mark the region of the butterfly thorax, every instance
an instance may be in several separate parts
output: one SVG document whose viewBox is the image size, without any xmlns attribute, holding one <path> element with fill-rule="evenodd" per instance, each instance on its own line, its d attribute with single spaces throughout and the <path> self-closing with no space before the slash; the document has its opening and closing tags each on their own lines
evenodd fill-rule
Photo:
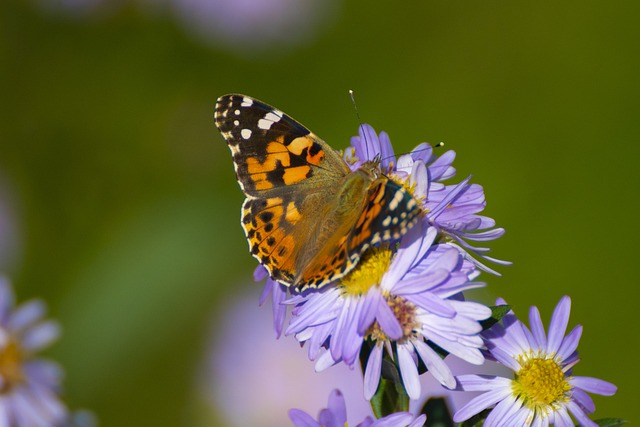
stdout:
<svg viewBox="0 0 640 427">
<path fill-rule="evenodd" d="M 346 175 L 335 190 L 334 196 L 328 200 L 324 200 L 322 206 L 317 207 L 322 211 L 321 220 L 308 228 L 306 241 L 299 258 L 297 271 L 322 271 L 325 264 L 327 269 L 336 268 L 334 264 L 339 263 L 343 265 L 344 259 L 351 248 L 346 244 L 352 233 L 360 224 L 364 207 L 369 201 L 372 190 L 377 188 L 373 183 L 381 178 L 378 162 L 370 161 L 364 163 L 358 170 Z M 336 271 L 336 275 L 340 275 L 341 271 Z"/>
<path fill-rule="evenodd" d="M 380 156 L 375 156 L 374 160 L 366 161 L 360 166 L 359 171 L 362 171 L 375 179 L 379 178 L 381 176 L 380 161 Z"/>
<path fill-rule="evenodd" d="M 336 209 L 347 212 L 352 210 L 361 208 L 366 199 L 364 197 L 371 187 L 371 183 L 380 177 L 379 163 L 375 161 L 367 161 L 357 170 L 352 173 L 345 176 L 343 181 L 341 187 L 337 189 L 338 193 Z"/>
</svg>

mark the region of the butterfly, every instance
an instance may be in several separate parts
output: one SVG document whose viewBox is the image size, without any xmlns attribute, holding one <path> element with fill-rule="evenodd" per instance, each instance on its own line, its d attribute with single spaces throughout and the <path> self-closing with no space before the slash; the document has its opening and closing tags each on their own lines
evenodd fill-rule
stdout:
<svg viewBox="0 0 640 427">
<path fill-rule="evenodd" d="M 305 127 L 281 111 L 248 96 L 237 94 L 228 94 L 218 98 L 214 114 L 215 124 L 227 142 L 233 158 L 237 180 L 246 196 L 241 212 L 241 220 L 251 253 L 268 271 L 271 278 L 298 292 L 322 287 L 346 275 L 355 267 L 366 250 L 373 245 L 398 239 L 417 222 L 422 213 L 420 206 L 407 189 L 384 174 L 381 169 L 379 155 L 373 160 L 365 162 L 353 172 L 339 153 Z"/>
</svg>

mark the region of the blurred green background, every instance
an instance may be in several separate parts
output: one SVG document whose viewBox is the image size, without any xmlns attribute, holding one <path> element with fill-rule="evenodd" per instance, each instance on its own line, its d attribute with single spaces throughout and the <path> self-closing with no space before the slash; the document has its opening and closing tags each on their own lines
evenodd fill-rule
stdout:
<svg viewBox="0 0 640 427">
<path fill-rule="evenodd" d="M 418 143 L 443 141 L 456 152 L 457 181 L 473 173 L 473 181 L 484 186 L 488 202 L 487 211 L 508 233 L 492 245 L 494 256 L 515 262 L 512 267 L 500 267 L 503 277 L 483 276 L 490 286 L 483 296 L 487 302 L 501 295 L 523 316 L 531 304 L 539 305 L 546 322 L 561 295 L 569 294 L 573 301 L 571 324 L 585 325 L 576 374 L 600 377 L 619 385 L 616 397 L 595 397 L 597 418 L 613 416 L 637 420 L 638 288 L 636 253 L 640 112 L 639 3 L 632 1 L 473 1 L 411 2 L 251 0 L 102 1 L 98 0 L 4 0 L 0 8 L 0 201 L 5 217 L 0 266 L 13 281 L 19 301 L 41 296 L 63 326 L 63 338 L 46 354 L 60 362 L 66 372 L 64 396 L 70 407 L 93 409 L 104 426 L 222 425 L 212 408 L 210 422 L 202 422 L 202 403 L 196 388 L 213 317 L 219 328 L 233 328 L 219 314 L 235 294 L 250 292 L 256 300 L 262 288 L 251 283 L 252 260 L 239 223 L 240 195 L 229 153 L 211 118 L 216 97 L 228 92 L 246 93 L 286 111 L 338 149 L 346 146 L 359 125 L 346 90 L 355 89 L 362 120 L 389 133 L 397 153 L 409 150 Z"/>
</svg>

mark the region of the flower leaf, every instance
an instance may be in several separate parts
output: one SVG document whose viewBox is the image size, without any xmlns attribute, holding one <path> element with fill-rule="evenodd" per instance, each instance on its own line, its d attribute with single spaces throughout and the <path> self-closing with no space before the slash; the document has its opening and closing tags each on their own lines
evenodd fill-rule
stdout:
<svg viewBox="0 0 640 427">
<path fill-rule="evenodd" d="M 382 362 L 382 373 L 378 387 L 370 402 L 374 414 L 378 419 L 397 412 L 404 412 L 409 410 L 409 398 L 402 382 L 398 368 L 395 362 L 385 353 Z M 363 359 L 370 354 L 371 349 L 366 349 L 364 344 L 360 356 L 361 363 L 366 367 L 366 360 Z"/>
<path fill-rule="evenodd" d="M 432 427 L 454 427 L 454 423 L 445 398 L 431 398 L 426 401 L 420 413 L 427 415 L 427 426 Z"/>
<path fill-rule="evenodd" d="M 401 379 L 397 365 L 391 358 L 387 352 L 384 352 L 381 371 L 381 377 L 376 392 L 370 402 L 374 414 L 378 419 L 396 412 L 408 411 L 409 407 L 409 399 Z M 363 372 L 365 371 L 369 357 L 375 345 L 371 340 L 364 340 L 359 356 L 361 367 Z"/>
<path fill-rule="evenodd" d="M 381 378 L 378 388 L 375 394 L 372 398 L 370 402 L 372 408 L 375 416 L 379 419 L 397 412 L 405 412 L 409 410 L 409 399 L 401 382 L 399 383 L 382 378 Z"/>
<path fill-rule="evenodd" d="M 492 313 L 491 317 L 480 322 L 482 326 L 483 330 L 487 330 L 496 323 L 500 321 L 512 308 L 508 305 L 501 305 L 497 306 L 491 306 Z"/>
<path fill-rule="evenodd" d="M 365 339 L 362 344 L 359 355 L 359 360 L 362 372 L 365 372 L 368 360 L 375 344 L 369 339 Z"/>
</svg>

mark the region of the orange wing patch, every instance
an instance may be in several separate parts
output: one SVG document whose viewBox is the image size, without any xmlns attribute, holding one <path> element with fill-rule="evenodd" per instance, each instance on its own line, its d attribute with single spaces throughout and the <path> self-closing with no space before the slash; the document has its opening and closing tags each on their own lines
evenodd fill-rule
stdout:
<svg viewBox="0 0 640 427">
<path fill-rule="evenodd" d="M 303 137 L 299 137 L 293 140 L 287 147 L 290 152 L 300 157 L 306 148 L 306 162 L 316 166 L 320 165 L 325 156 L 324 150 L 322 148 L 313 138 L 307 136 Z"/>
<path fill-rule="evenodd" d="M 266 267 L 274 278 L 289 279 L 294 275 L 294 257 L 296 241 L 290 230 L 291 225 L 298 221 L 302 217 L 293 201 L 287 203 L 281 198 L 274 197 L 265 199 L 247 199 L 243 205 L 242 216 L 242 221 L 249 244 L 251 253 Z"/>
<path fill-rule="evenodd" d="M 273 234 L 276 230 L 276 227 L 282 217 L 284 212 L 283 201 L 281 198 L 271 198 L 269 199 L 247 199 L 243 205 L 242 214 L 242 221 L 244 229 L 250 244 L 251 253 L 255 255 L 259 254 L 260 250 L 260 244 Z"/>
<path fill-rule="evenodd" d="M 312 169 L 308 166 L 298 166 L 296 167 L 290 167 L 285 169 L 282 176 L 282 180 L 285 185 L 289 185 L 294 184 L 305 180 L 309 175 Z"/>
<path fill-rule="evenodd" d="M 266 158 L 262 161 L 255 157 L 247 157 L 246 160 L 248 173 L 252 175 L 257 173 L 268 172 L 272 171 L 281 166 L 290 166 L 290 157 L 288 152 L 282 143 L 272 142 L 267 147 L 267 153 Z"/>
<path fill-rule="evenodd" d="M 247 172 L 256 190 L 266 190 L 274 188 L 275 177 L 268 174 L 273 172 L 282 174 L 276 182 L 280 182 L 285 185 L 290 185 L 298 183 L 308 178 L 311 174 L 311 165 L 319 166 L 325 155 L 319 144 L 309 137 L 300 137 L 293 140 L 288 144 L 284 143 L 284 138 L 280 136 L 267 144 L 264 156 L 253 156 L 245 158 Z M 301 165 L 301 156 L 305 161 Z M 292 167 L 292 163 L 297 165 Z"/>
<path fill-rule="evenodd" d="M 346 272 L 352 269 L 359 259 L 359 254 L 355 254 L 350 257 L 348 255 L 346 238 L 340 243 L 333 252 L 323 259 L 318 259 L 314 265 L 305 269 L 302 276 L 298 281 L 306 284 L 302 289 L 311 288 L 318 288 L 330 281 L 343 277 Z"/>
<path fill-rule="evenodd" d="M 301 213 L 300 213 L 295 204 L 292 200 L 291 202 L 288 203 L 285 217 L 288 223 L 292 224 L 290 225 L 295 225 L 302 217 Z"/>
</svg>

